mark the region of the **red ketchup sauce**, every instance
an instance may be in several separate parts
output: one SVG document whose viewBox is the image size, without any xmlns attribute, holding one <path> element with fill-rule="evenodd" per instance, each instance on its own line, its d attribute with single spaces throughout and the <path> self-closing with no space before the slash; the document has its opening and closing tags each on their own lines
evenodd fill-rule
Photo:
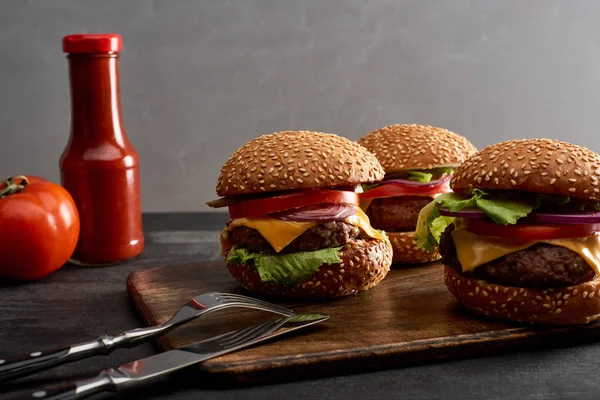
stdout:
<svg viewBox="0 0 600 400">
<path fill-rule="evenodd" d="M 71 259 L 76 263 L 87 265 L 100 265 L 116 263 L 139 255 L 144 247 L 140 193 L 139 155 L 128 139 L 122 119 L 119 83 L 119 54 L 122 49 L 122 38 L 116 34 L 78 34 L 65 36 L 63 40 L 63 50 L 68 56 L 72 109 L 71 133 L 68 143 L 60 159 L 61 183 L 73 197 L 80 215 L 81 229 L 77 247 Z"/>
</svg>

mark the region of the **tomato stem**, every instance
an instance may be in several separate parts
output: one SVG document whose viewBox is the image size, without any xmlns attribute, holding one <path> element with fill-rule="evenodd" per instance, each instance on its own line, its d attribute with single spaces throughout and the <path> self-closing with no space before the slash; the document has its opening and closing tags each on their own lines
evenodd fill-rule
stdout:
<svg viewBox="0 0 600 400">
<path fill-rule="evenodd" d="M 14 177 L 9 177 L 5 178 L 4 183 L 3 181 L 4 187 L 0 191 L 0 199 L 23 191 L 30 181 L 24 176 L 22 175 Z M 14 179 L 21 179 L 20 183 L 16 183 Z"/>
</svg>

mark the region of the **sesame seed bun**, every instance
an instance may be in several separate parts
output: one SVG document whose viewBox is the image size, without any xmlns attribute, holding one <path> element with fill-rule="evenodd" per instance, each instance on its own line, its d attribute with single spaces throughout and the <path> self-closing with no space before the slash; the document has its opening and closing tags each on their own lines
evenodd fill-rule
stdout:
<svg viewBox="0 0 600 400">
<path fill-rule="evenodd" d="M 402 264 L 425 263 L 432 262 L 440 259 L 440 255 L 437 247 L 431 252 L 417 246 L 414 240 L 415 232 L 386 232 L 392 246 L 393 252 L 392 264 Z"/>
<path fill-rule="evenodd" d="M 347 244 L 340 252 L 341 264 L 325 264 L 321 266 L 313 277 L 292 288 L 282 287 L 270 282 L 262 282 L 255 267 L 246 265 L 232 264 L 227 265 L 229 271 L 241 284 L 248 291 L 259 294 L 301 298 L 331 298 L 344 296 L 369 289 L 381 281 L 388 274 L 391 263 L 392 251 L 384 240 L 356 240 Z"/>
<path fill-rule="evenodd" d="M 436 127 L 412 124 L 397 124 L 384 127 L 367 134 L 357 142 L 375 155 L 387 173 L 405 170 L 424 169 L 430 169 L 444 167 L 456 167 L 478 150 L 464 137 L 445 129 Z M 410 232 L 386 232 L 393 246 L 393 264 L 400 264 L 424 263 L 434 261 L 440 258 L 437 248 L 430 252 L 418 247 L 414 241 L 414 231 Z"/>
<path fill-rule="evenodd" d="M 445 265 L 444 274 L 444 281 L 448 289 L 461 304 L 471 311 L 477 314 L 500 319 L 541 324 L 552 324 L 565 325 L 584 324 L 600 319 L 600 278 L 577 285 L 559 288 L 538 289 L 534 288 L 521 288 L 498 285 L 474 278 L 469 278 L 462 275 L 455 269 Z"/>
<path fill-rule="evenodd" d="M 358 143 L 365 147 L 376 156 L 383 167 L 386 173 L 403 170 L 420 169 L 429 169 L 443 167 L 456 167 L 471 155 L 478 150 L 464 137 L 442 128 L 420 125 L 397 124 L 384 127 L 370 133 L 359 139 Z"/>
<path fill-rule="evenodd" d="M 247 143 L 235 151 L 222 167 L 217 183 L 216 191 L 219 196 L 227 196 L 320 187 L 332 187 L 380 181 L 384 176 L 384 171 L 377 159 L 362 146 L 345 138 L 333 134 L 307 131 L 285 131 L 261 136 Z"/>
<path fill-rule="evenodd" d="M 600 155 L 584 147 L 556 140 L 546 139 L 524 139 L 507 141 L 492 145 L 485 148 L 465 161 L 456 171 L 450 183 L 451 188 L 457 193 L 469 193 L 473 188 L 518 190 L 532 192 L 563 195 L 596 200 L 600 200 Z"/>
</svg>

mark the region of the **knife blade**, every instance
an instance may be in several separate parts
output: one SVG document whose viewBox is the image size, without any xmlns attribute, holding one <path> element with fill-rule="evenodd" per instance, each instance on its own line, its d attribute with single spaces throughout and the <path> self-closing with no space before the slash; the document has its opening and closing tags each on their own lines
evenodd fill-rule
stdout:
<svg viewBox="0 0 600 400">
<path fill-rule="evenodd" d="M 178 349 L 171 350 L 126 364 L 114 369 L 102 371 L 96 377 L 48 387 L 38 388 L 12 399 L 77 399 L 86 397 L 100 392 L 111 391 L 115 392 L 147 382 L 155 378 L 225 354 L 230 353 L 327 320 L 329 315 L 314 313 L 312 314 L 299 314 L 252 326 L 248 328 L 227 333 L 191 344 Z"/>
</svg>

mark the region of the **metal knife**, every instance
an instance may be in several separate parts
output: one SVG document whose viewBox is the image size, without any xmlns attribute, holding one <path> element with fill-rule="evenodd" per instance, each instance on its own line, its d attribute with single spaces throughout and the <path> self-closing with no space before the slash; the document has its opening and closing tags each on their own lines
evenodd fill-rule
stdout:
<svg viewBox="0 0 600 400">
<path fill-rule="evenodd" d="M 117 368 L 103 371 L 93 378 L 52 386 L 38 388 L 11 398 L 15 399 L 43 399 L 50 400 L 79 399 L 98 393 L 108 391 L 114 392 L 139 385 L 161 376 L 224 354 L 230 353 L 327 320 L 330 316 L 322 314 L 299 314 L 259 324 L 242 330 L 234 331 L 191 344 L 181 348 L 168 351 L 123 365 Z"/>
</svg>

